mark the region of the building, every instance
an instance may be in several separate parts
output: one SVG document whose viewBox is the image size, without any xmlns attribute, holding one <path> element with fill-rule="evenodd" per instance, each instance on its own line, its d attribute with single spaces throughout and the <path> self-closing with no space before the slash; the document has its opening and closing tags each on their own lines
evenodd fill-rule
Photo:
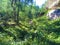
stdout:
<svg viewBox="0 0 60 45">
<path fill-rule="evenodd" d="M 49 10 L 48 11 L 47 15 L 49 19 L 55 19 L 60 18 L 60 0 L 47 0 L 45 7 Z"/>
<path fill-rule="evenodd" d="M 51 9 L 55 9 L 60 8 L 60 4 L 59 6 L 60 2 L 60 0 L 47 0 L 46 5 L 45 4 L 46 8 Z"/>
</svg>

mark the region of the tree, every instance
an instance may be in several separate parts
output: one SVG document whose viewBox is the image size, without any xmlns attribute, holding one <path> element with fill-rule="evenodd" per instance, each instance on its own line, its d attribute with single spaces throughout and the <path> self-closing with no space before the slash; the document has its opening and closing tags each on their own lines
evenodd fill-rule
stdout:
<svg viewBox="0 0 60 45">
<path fill-rule="evenodd" d="M 15 21 L 18 25 L 19 21 L 19 14 L 20 10 L 24 10 L 22 8 L 22 6 L 25 7 L 25 6 L 31 4 L 29 3 L 33 3 L 33 0 L 11 0 L 11 4 L 13 8 L 14 16 Z"/>
</svg>

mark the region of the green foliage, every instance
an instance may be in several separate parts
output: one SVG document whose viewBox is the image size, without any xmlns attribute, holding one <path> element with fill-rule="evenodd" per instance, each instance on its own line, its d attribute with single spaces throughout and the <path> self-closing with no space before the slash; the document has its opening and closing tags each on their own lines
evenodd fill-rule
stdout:
<svg viewBox="0 0 60 45">
<path fill-rule="evenodd" d="M 0 3 L 1 7 L 0 5 L 1 10 L 0 11 L 0 15 L 2 15 L 5 17 L 2 17 L 5 19 L 2 20 L 1 18 L 0 27 L 0 45 L 60 45 L 60 19 L 52 20 L 48 20 L 47 16 L 46 15 L 47 11 L 44 7 L 40 8 L 37 6 L 33 5 L 33 0 L 28 0 L 30 1 L 26 0 L 21 0 L 19 4 L 18 0 L 14 0 L 18 2 L 14 3 L 16 4 L 14 5 L 10 0 L 0 0 L 1 4 Z M 14 23 L 14 19 L 17 19 L 15 17 L 17 16 L 15 15 L 18 11 L 19 13 L 19 24 L 17 25 L 15 21 Z M 14 7 L 15 5 L 15 12 L 16 11 L 15 13 L 13 9 Z M 15 2 L 13 0 L 11 1 Z M 12 3 L 12 7 L 11 4 L 11 2 Z M 18 9 L 19 6 L 19 11 Z M 7 16 L 5 16 L 3 15 L 6 15 Z M 12 17 L 9 17 L 10 16 Z M 9 19 L 11 20 L 8 20 Z"/>
</svg>

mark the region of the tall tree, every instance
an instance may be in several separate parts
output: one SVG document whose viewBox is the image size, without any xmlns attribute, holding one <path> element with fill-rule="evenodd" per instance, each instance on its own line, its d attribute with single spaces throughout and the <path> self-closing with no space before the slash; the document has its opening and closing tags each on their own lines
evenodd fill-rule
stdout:
<svg viewBox="0 0 60 45">
<path fill-rule="evenodd" d="M 13 8 L 14 18 L 17 24 L 19 23 L 19 16 L 20 8 L 22 11 L 22 7 L 27 6 L 25 5 L 29 5 L 33 3 L 33 0 L 11 0 L 11 4 Z M 23 4 L 24 6 L 22 6 Z"/>
</svg>

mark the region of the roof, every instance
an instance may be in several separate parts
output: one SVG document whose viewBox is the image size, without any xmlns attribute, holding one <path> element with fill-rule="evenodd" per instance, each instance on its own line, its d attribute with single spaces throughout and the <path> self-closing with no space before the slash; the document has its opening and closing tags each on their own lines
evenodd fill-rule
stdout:
<svg viewBox="0 0 60 45">
<path fill-rule="evenodd" d="M 58 7 L 59 2 L 60 0 L 47 0 L 46 5 L 45 6 L 49 9 L 53 7 Z"/>
</svg>

